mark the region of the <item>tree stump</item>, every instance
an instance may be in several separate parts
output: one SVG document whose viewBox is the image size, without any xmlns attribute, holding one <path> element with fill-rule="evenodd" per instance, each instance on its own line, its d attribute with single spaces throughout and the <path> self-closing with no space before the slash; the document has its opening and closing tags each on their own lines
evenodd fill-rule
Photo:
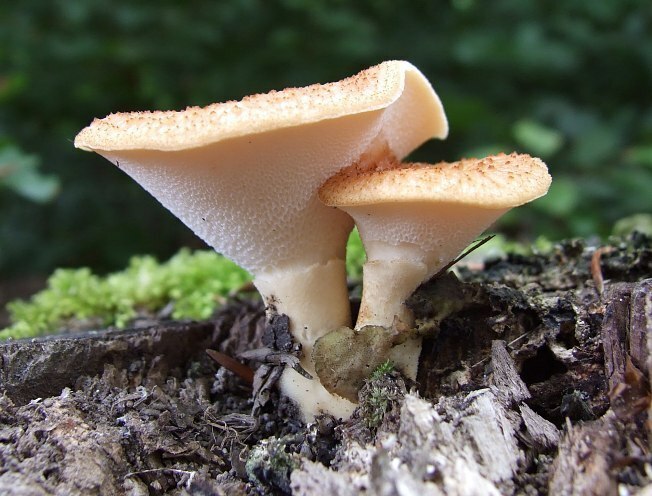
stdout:
<svg viewBox="0 0 652 496">
<path fill-rule="evenodd" d="M 360 407 L 345 423 L 324 415 L 308 426 L 301 424 L 292 405 L 272 389 L 269 400 L 252 414 L 251 384 L 209 359 L 204 350 L 211 348 L 237 359 L 240 352 L 262 346 L 266 326 L 260 302 L 235 301 L 207 323 L 161 323 L 151 328 L 122 332 L 110 331 L 0 344 L 0 494 L 276 494 L 405 495 L 542 494 L 567 495 L 650 494 L 650 375 L 652 371 L 652 242 L 638 235 L 600 248 L 575 241 L 560 243 L 550 254 L 512 255 L 484 262 L 482 269 L 463 266 L 422 286 L 408 302 L 425 337 L 416 384 L 392 371 L 369 378 L 359 393 Z M 254 370 L 257 364 L 240 360 Z"/>
</svg>

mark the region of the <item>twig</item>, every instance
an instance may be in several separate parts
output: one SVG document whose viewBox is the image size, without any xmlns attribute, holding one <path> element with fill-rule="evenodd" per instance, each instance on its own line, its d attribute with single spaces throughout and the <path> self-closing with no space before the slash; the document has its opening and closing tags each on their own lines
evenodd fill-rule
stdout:
<svg viewBox="0 0 652 496">
<path fill-rule="evenodd" d="M 470 247 L 460 255 L 451 261 L 439 270 L 431 279 L 432 280 L 437 278 L 443 274 L 454 265 L 463 259 L 471 253 L 476 250 L 489 241 L 495 237 L 495 235 L 490 235 L 478 241 Z"/>
<path fill-rule="evenodd" d="M 179 483 L 185 485 L 186 489 L 189 489 L 195 476 L 197 472 L 193 471 L 188 471 L 179 469 L 165 468 L 156 468 L 154 469 L 149 469 L 140 471 L 132 472 L 125 474 L 124 479 L 131 477 L 144 475 L 151 473 L 160 473 L 158 472 L 169 473 L 181 476 Z"/>
<path fill-rule="evenodd" d="M 205 411 L 204 418 L 205 423 L 213 428 L 217 428 L 225 434 L 220 445 L 221 450 L 227 442 L 230 442 L 232 448 L 234 441 L 243 446 L 245 442 L 249 437 L 258 427 L 258 423 L 257 419 L 250 415 L 233 413 L 221 417 L 216 419 L 209 413 Z M 240 439 L 241 435 L 245 435 L 244 440 Z"/>
<path fill-rule="evenodd" d="M 604 289 L 604 281 L 602 272 L 601 267 L 601 258 L 602 254 L 606 251 L 606 247 L 600 247 L 596 249 L 592 256 L 590 266 L 592 278 L 594 282 L 598 295 L 602 297 Z"/>
<path fill-rule="evenodd" d="M 216 350 L 207 349 L 206 352 L 210 358 L 211 358 L 219 364 L 237 375 L 249 384 L 253 386 L 254 378 L 254 371 L 250 368 L 229 356 Z"/>
</svg>

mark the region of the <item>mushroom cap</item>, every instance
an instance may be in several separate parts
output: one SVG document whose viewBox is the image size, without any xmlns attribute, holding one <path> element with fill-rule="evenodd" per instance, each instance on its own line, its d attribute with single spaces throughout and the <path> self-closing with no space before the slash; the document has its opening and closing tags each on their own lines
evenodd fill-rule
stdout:
<svg viewBox="0 0 652 496">
<path fill-rule="evenodd" d="M 247 96 L 241 100 L 212 104 L 205 107 L 189 107 L 182 111 L 153 111 L 111 114 L 103 119 L 96 119 L 76 136 L 74 146 L 88 151 L 150 149 L 173 151 L 204 146 L 219 141 L 366 112 L 387 108 L 403 94 L 408 82 L 414 83 L 409 88 L 416 98 L 405 99 L 408 107 L 397 113 L 403 122 L 393 130 L 398 139 L 388 138 L 389 144 L 396 155 L 403 156 L 430 137 L 445 138 L 448 132 L 448 125 L 440 100 L 424 76 L 411 63 L 404 61 L 386 61 L 340 81 Z M 413 135 L 419 135 L 417 142 L 404 146 L 394 146 L 401 140 L 411 141 Z M 418 107 L 426 101 L 428 109 L 423 110 Z M 424 129 L 419 134 L 414 129 Z"/>
<path fill-rule="evenodd" d="M 385 166 L 378 170 L 352 168 L 343 170 L 325 183 L 319 191 L 320 199 L 329 206 L 345 207 L 406 202 L 418 202 L 458 204 L 494 209 L 511 208 L 528 202 L 545 194 L 550 186 L 551 179 L 546 166 L 540 159 L 524 154 L 501 154 L 480 159 L 470 158 L 451 163 L 442 162 L 434 165 L 417 163 L 396 164 L 392 169 Z"/>
<path fill-rule="evenodd" d="M 320 197 L 327 205 L 339 207 L 354 218 L 367 253 L 367 260 L 363 269 L 363 291 L 356 329 L 369 325 L 389 326 L 397 317 L 409 320 L 409 312 L 404 304 L 405 300 L 422 282 L 435 274 L 465 248 L 470 242 L 510 208 L 525 203 L 545 194 L 551 181 L 544 162 L 526 155 L 500 155 L 480 159 L 465 159 L 454 163 L 426 164 L 402 164 L 386 156 L 374 166 L 369 161 L 349 167 L 327 181 L 320 190 Z M 404 366 L 415 366 L 418 354 L 405 354 Z"/>
<path fill-rule="evenodd" d="M 327 179 L 371 151 L 386 145 L 394 156 L 402 157 L 430 138 L 447 136 L 448 126 L 441 102 L 424 76 L 407 61 L 388 61 L 338 82 L 291 89 L 248 97 L 238 102 L 228 102 L 176 111 L 120 113 L 96 120 L 76 136 L 75 147 L 97 152 L 120 167 L 211 246 L 254 274 L 308 264 L 323 263 L 335 257 L 342 257 L 352 220 L 343 212 L 327 207 L 318 200 L 317 191 Z"/>
<path fill-rule="evenodd" d="M 320 198 L 326 205 L 339 207 L 353 217 L 358 227 L 369 260 L 408 260 L 417 264 L 425 264 L 425 274 L 429 277 L 457 255 L 477 236 L 509 209 L 535 199 L 546 193 L 551 181 L 546 165 L 539 159 L 513 153 L 509 155 L 501 154 L 481 159 L 467 159 L 452 163 L 442 163 L 434 165 L 418 164 L 381 163 L 376 170 L 356 165 L 340 172 L 325 183 L 320 190 Z"/>
</svg>

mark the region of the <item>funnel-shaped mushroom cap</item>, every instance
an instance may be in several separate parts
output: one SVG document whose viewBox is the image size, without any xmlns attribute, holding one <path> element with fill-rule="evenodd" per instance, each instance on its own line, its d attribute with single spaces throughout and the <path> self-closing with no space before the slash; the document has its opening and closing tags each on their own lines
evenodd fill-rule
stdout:
<svg viewBox="0 0 652 496">
<path fill-rule="evenodd" d="M 326 182 L 320 191 L 320 197 L 327 205 L 340 207 L 354 218 L 367 252 L 368 261 L 365 267 L 362 310 L 357 327 L 370 324 L 389 326 L 396 314 L 401 315 L 403 302 L 420 283 L 433 275 L 456 256 L 475 238 L 507 210 L 542 196 L 547 192 L 551 179 L 543 162 L 527 155 L 501 154 L 483 159 L 465 159 L 455 163 L 423 164 L 396 164 L 390 169 L 386 164 L 379 170 L 360 171 L 358 167 L 344 170 Z M 383 296 L 382 292 L 391 293 L 394 287 L 399 295 Z M 395 301 L 384 301 L 387 297 Z"/>
<path fill-rule="evenodd" d="M 229 102 L 179 111 L 114 114 L 94 122 L 75 138 L 75 147 L 100 153 L 130 175 L 210 245 L 254 273 L 281 265 L 294 265 L 298 259 L 310 258 L 320 264 L 343 251 L 342 243 L 351 228 L 347 217 L 340 212 L 325 207 L 317 199 L 316 190 L 330 176 L 356 161 L 374 142 L 385 141 L 395 155 L 402 157 L 431 137 L 446 137 L 448 127 L 440 101 L 423 75 L 408 62 L 390 60 L 339 82 L 291 89 L 248 97 L 238 102 Z"/>
</svg>

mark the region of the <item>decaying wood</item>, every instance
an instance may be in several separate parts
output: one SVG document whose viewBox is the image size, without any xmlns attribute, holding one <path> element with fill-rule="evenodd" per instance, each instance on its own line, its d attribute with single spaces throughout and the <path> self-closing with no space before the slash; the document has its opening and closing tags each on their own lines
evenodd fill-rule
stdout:
<svg viewBox="0 0 652 496">
<path fill-rule="evenodd" d="M 365 491 L 375 494 L 394 495 L 402 494 L 449 495 L 483 494 L 492 495 L 511 493 L 514 489 L 513 480 L 525 463 L 525 455 L 519 441 L 522 429 L 543 448 L 555 447 L 558 436 L 556 428 L 521 402 L 530 397 L 527 387 L 519 377 L 504 342 L 495 341 L 492 346 L 493 386 L 470 393 L 441 398 L 435 405 L 413 393 L 406 395 L 400 414 L 400 422 L 396 429 L 378 433 L 376 443 L 363 446 L 356 440 L 346 439 L 344 453 L 335 464 L 337 470 L 326 473 L 323 468 L 307 463 L 292 475 L 293 491 L 300 495 L 312 495 L 319 478 L 327 480 L 334 494 L 361 494 Z M 512 408 L 515 403 L 523 408 L 524 414 Z"/>
<path fill-rule="evenodd" d="M 209 494 L 258 495 L 262 494 L 419 496 L 438 495 L 630 494 L 640 496 L 652 493 L 652 457 L 650 449 L 650 374 L 652 370 L 652 247 L 648 238 L 634 237 L 599 252 L 577 241 L 559 243 L 549 255 L 511 256 L 486 262 L 483 272 L 461 268 L 421 287 L 408 303 L 425 338 L 416 385 L 392 371 L 367 378 L 359 394 L 360 406 L 346 423 L 325 415 L 309 426 L 302 425 L 293 406 L 272 387 L 264 387 L 265 397 L 252 401 L 251 386 L 205 357 L 206 347 L 245 361 L 261 378 L 270 367 L 288 362 L 292 349 L 288 322 L 279 317 L 266 326 L 263 305 L 241 301 L 220 313 L 212 323 L 189 324 L 79 338 L 55 338 L 61 343 L 25 342 L 0 345 L 2 394 L 0 398 L 0 494 Z"/>
<path fill-rule="evenodd" d="M 647 279 L 636 285 L 632 291 L 631 298 L 631 305 L 629 319 L 629 354 L 634 365 L 640 370 L 645 370 L 648 362 L 648 357 L 652 355 L 649 349 L 652 345 L 652 279 Z"/>
<path fill-rule="evenodd" d="M 617 430 L 613 427 L 611 419 L 603 419 L 586 424 L 577 426 L 569 425 L 556 457 L 549 486 L 550 494 L 566 496 L 587 495 L 603 496 L 617 494 L 617 482 L 609 472 L 614 460 L 612 459 L 613 445 L 618 442 Z"/>
<path fill-rule="evenodd" d="M 525 384 L 519 375 L 513 360 L 509 355 L 504 341 L 498 340 L 492 341 L 492 351 L 491 360 L 493 372 L 493 384 L 502 390 L 516 402 L 520 402 L 530 398 L 531 395 Z"/>
<path fill-rule="evenodd" d="M 630 313 L 630 297 L 632 289 L 632 285 L 628 283 L 620 283 L 610 288 L 608 300 L 604 314 L 601 336 L 604 350 L 605 370 L 609 385 L 609 389 L 613 389 L 618 384 L 624 382 L 628 322 Z"/>
<path fill-rule="evenodd" d="M 9 396 L 16 405 L 23 405 L 34 399 L 56 396 L 66 387 L 73 387 L 81 376 L 101 374 L 108 363 L 119 369 L 127 368 L 135 361 L 139 360 L 151 363 L 157 357 L 165 356 L 165 367 L 171 368 L 184 364 L 192 357 L 214 344 L 217 337 L 214 324 L 193 322 L 165 324 L 126 331 L 119 330 L 96 332 L 85 332 L 77 334 L 39 338 L 26 341 L 0 343 L 0 390 Z"/>
<path fill-rule="evenodd" d="M 647 362 L 648 378 L 649 385 L 652 387 L 652 291 L 648 291 L 638 293 L 634 300 L 636 304 L 637 314 L 642 315 L 640 324 L 639 325 L 646 337 L 648 354 L 646 360 L 641 356 L 638 361 Z M 649 407 L 647 424 L 648 434 L 648 440 L 650 448 L 652 449 L 652 400 Z M 649 280 L 646 286 L 648 290 L 651 284 Z M 635 317 L 633 321 L 638 322 L 638 317 Z"/>
<path fill-rule="evenodd" d="M 522 402 L 519 406 L 520 413 L 529 438 L 528 444 L 531 444 L 540 450 L 543 451 L 555 448 L 559 443 L 560 433 L 556 426 L 539 415 L 535 412 L 526 404 Z"/>
<path fill-rule="evenodd" d="M 645 433 L 641 428 L 645 424 L 650 425 L 650 421 L 645 422 L 645 410 L 650 402 L 649 379 L 636 367 L 635 362 L 640 365 L 648 362 L 648 337 L 652 329 L 651 279 L 634 284 L 618 284 L 611 288 L 603 319 L 601 333 L 604 349 L 605 373 L 609 379 L 611 409 L 599 419 L 579 425 L 571 425 L 569 421 L 553 467 L 549 486 L 550 494 L 575 495 L 609 495 L 618 493 L 617 467 L 619 463 L 649 463 L 649 451 Z M 638 476 L 632 471 L 630 483 L 639 482 Z"/>
<path fill-rule="evenodd" d="M 484 300 L 490 309 L 510 303 L 515 316 L 495 317 L 486 312 L 487 320 L 496 322 L 513 349 L 503 340 L 491 340 L 491 360 L 487 363 L 479 353 L 489 345 L 477 327 L 463 339 L 448 340 L 446 322 L 458 327 L 457 314 L 449 312 L 433 325 L 439 332 L 427 352 L 444 351 L 449 357 L 435 356 L 427 383 L 436 385 L 439 399 L 432 403 L 412 393 L 404 397 L 396 429 L 379 430 L 373 441 L 347 438 L 330 470 L 307 460 L 291 475 L 295 494 L 315 495 L 320 482 L 326 482 L 330 492 L 345 494 L 422 494 L 431 495 L 510 494 L 521 493 L 523 481 L 528 481 L 529 493 L 571 495 L 633 494 L 648 482 L 652 467 L 646 430 L 646 409 L 649 404 L 649 377 L 640 372 L 651 365 L 649 355 L 651 279 L 634 282 L 614 282 L 600 279 L 604 286 L 600 293 L 588 287 L 569 298 L 577 307 L 562 308 L 559 296 L 549 298 L 548 315 L 539 314 L 540 328 L 536 319 L 518 320 L 518 313 L 528 314 L 528 305 L 515 293 L 497 288 L 463 289 L 447 286 L 444 291 L 430 290 L 430 297 L 447 309 L 446 292 L 458 299 L 457 308 L 464 308 L 463 300 L 472 295 L 475 315 L 484 316 L 481 304 Z M 546 403 L 540 403 L 522 377 L 527 376 L 538 394 L 542 380 L 554 392 L 554 383 L 577 386 L 561 400 L 562 430 L 539 414 L 529 403 L 546 412 Z M 603 383 L 604 400 L 592 400 L 584 387 Z M 471 358 L 460 362 L 458 370 L 442 366 L 464 349 Z M 462 388 L 482 382 L 482 371 L 491 387 L 464 393 Z M 536 479 L 529 475 L 533 463 L 538 465 Z M 548 371 L 527 371 L 528 367 L 549 367 Z M 478 325 L 468 318 L 459 322 L 471 327 Z M 527 350 L 534 346 L 540 352 L 535 357 Z M 605 413 L 600 406 L 605 400 L 610 407 Z M 548 364 L 558 360 L 557 370 Z"/>
</svg>

